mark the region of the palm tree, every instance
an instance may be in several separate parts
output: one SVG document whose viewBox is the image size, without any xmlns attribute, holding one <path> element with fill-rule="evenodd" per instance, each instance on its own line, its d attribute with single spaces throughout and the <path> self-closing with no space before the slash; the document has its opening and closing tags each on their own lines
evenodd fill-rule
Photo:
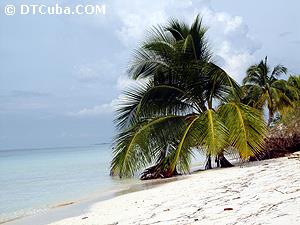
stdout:
<svg viewBox="0 0 300 225">
<path fill-rule="evenodd" d="M 173 19 L 167 26 L 153 28 L 150 37 L 136 52 L 129 71 L 131 78 L 137 80 L 137 84 L 125 92 L 124 99 L 117 112 L 116 122 L 118 130 L 118 134 L 115 139 L 115 147 L 111 164 L 111 175 L 130 176 L 148 166 L 154 165 L 144 171 L 142 178 L 170 177 L 177 174 L 177 172 L 188 173 L 191 159 L 195 151 L 205 152 L 208 159 L 206 167 L 210 168 L 210 161 L 212 156 L 216 156 L 221 166 L 228 165 L 228 161 L 224 158 L 224 151 L 235 151 L 243 160 L 261 151 L 266 128 L 260 111 L 252 107 L 243 104 L 239 101 L 241 93 L 239 85 L 222 69 L 213 62 L 206 38 L 206 29 L 202 24 L 201 20 L 198 15 L 191 26 Z"/>
<path fill-rule="evenodd" d="M 290 76 L 287 81 L 289 85 L 289 89 L 291 98 L 293 99 L 294 107 L 289 113 L 283 116 L 281 122 L 286 125 L 290 127 L 298 128 L 299 130 L 300 114 L 300 75 L 293 75 L 295 76 Z M 297 131 L 293 133 L 299 133 Z"/>
<path fill-rule="evenodd" d="M 243 102 L 251 106 L 261 109 L 265 106 L 267 106 L 269 114 L 268 122 L 268 126 L 270 126 L 274 118 L 275 113 L 278 112 L 284 113 L 286 109 L 293 106 L 293 95 L 290 88 L 288 83 L 284 80 L 277 79 L 283 74 L 287 74 L 287 68 L 281 65 L 275 66 L 272 71 L 267 63 L 267 57 L 265 57 L 265 60 L 261 60 L 259 64 L 253 65 L 248 68 L 246 76 L 243 81 L 245 94 Z"/>
<path fill-rule="evenodd" d="M 300 91 L 300 75 L 293 75 L 295 76 L 290 76 L 288 79 L 288 83 L 291 87 L 296 88 L 293 90 L 298 91 Z M 299 96 L 295 96 L 299 98 L 300 98 Z"/>
</svg>

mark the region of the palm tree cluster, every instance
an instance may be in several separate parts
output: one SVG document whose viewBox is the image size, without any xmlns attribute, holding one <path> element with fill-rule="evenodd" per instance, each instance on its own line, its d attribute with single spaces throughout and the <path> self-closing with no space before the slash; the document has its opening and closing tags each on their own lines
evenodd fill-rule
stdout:
<svg viewBox="0 0 300 225">
<path fill-rule="evenodd" d="M 111 163 L 111 175 L 122 177 L 132 176 L 136 173 L 147 167 L 141 174 L 141 179 L 148 179 L 173 176 L 179 173 L 189 173 L 191 160 L 197 151 L 207 155 L 206 169 L 211 168 L 211 159 L 215 158 L 218 166 L 224 167 L 232 166 L 224 156 L 225 153 L 234 153 L 243 160 L 256 155 L 262 151 L 267 130 L 267 126 L 264 120 L 261 108 L 267 104 L 272 119 L 276 111 L 291 105 L 290 99 L 292 92 L 288 95 L 281 91 L 284 87 L 277 79 L 280 74 L 286 72 L 285 68 L 281 66 L 276 67 L 270 76 L 266 60 L 248 69 L 243 88 L 229 75 L 221 68 L 214 63 L 212 53 L 207 42 L 206 29 L 198 15 L 191 26 L 176 20 L 172 20 L 165 26 L 159 26 L 152 29 L 149 37 L 135 53 L 129 71 L 130 77 L 137 83 L 124 93 L 124 97 L 118 108 L 115 121 L 118 133 L 114 141 L 113 159 Z"/>
<path fill-rule="evenodd" d="M 262 109 L 266 106 L 269 114 L 268 123 L 269 127 L 274 120 L 275 113 L 284 114 L 294 107 L 294 102 L 299 99 L 299 90 L 293 86 L 297 83 L 296 77 L 291 76 L 288 81 L 279 79 L 280 76 L 287 73 L 287 68 L 281 65 L 275 66 L 272 71 L 267 63 L 267 57 L 258 64 L 253 65 L 249 67 L 247 71 L 246 76 L 243 81 L 244 86 L 243 87 L 245 93 L 244 97 L 243 102 L 256 108 Z"/>
<path fill-rule="evenodd" d="M 283 114 L 276 112 L 276 118 L 272 121 L 272 125 L 268 132 L 268 136 L 265 143 L 264 147 L 264 151 L 257 157 L 260 159 L 264 159 L 281 157 L 299 150 L 300 148 L 300 97 L 300 75 L 296 76 L 290 76 L 287 81 L 281 81 L 286 82 L 285 85 L 287 86 L 286 95 L 292 93 L 292 97 L 290 100 L 294 99 L 292 103 L 292 111 L 290 106 L 288 112 Z"/>
</svg>

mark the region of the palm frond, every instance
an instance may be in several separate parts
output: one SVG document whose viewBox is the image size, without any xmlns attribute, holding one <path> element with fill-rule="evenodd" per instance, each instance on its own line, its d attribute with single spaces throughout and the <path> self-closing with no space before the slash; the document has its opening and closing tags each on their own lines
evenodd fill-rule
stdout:
<svg viewBox="0 0 300 225">
<path fill-rule="evenodd" d="M 181 159 L 180 162 L 181 162 L 179 166 L 181 171 L 185 172 L 189 170 L 189 165 L 190 161 L 188 156 L 191 154 L 186 154 L 194 145 L 195 147 L 195 139 L 193 139 L 193 135 L 189 133 L 191 132 L 190 131 L 195 122 L 198 118 L 197 116 L 193 116 L 190 118 L 188 118 L 188 122 L 185 127 L 184 131 L 183 131 L 178 145 L 176 149 L 174 152 L 173 156 L 170 160 L 171 162 L 170 167 L 170 171 L 173 172 L 178 164 L 179 159 Z M 181 156 L 184 155 L 186 156 Z"/>
<path fill-rule="evenodd" d="M 287 74 L 287 68 L 281 65 L 276 65 L 278 66 L 275 66 L 271 74 L 271 77 L 278 78 L 283 74 Z"/>
<path fill-rule="evenodd" d="M 242 97 L 242 91 L 240 87 L 236 81 L 232 78 L 221 68 L 215 64 L 213 63 L 207 63 L 205 67 L 205 73 L 208 77 L 205 89 L 206 95 L 205 93 L 206 97 L 210 101 L 212 101 L 212 99 L 216 99 L 220 100 L 225 101 L 226 99 L 229 95 L 234 96 L 239 99 Z"/>
<path fill-rule="evenodd" d="M 262 59 L 259 64 L 255 64 L 249 67 L 246 72 L 246 76 L 243 80 L 243 84 L 254 84 L 258 85 L 263 86 L 267 84 L 270 78 L 268 74 L 269 74 L 269 67 L 267 64 L 267 57 L 264 62 Z"/>
<path fill-rule="evenodd" d="M 288 81 L 289 85 L 299 90 L 300 92 L 300 75 L 296 76 L 290 76 L 288 79 Z"/>
<path fill-rule="evenodd" d="M 166 32 L 164 27 L 160 25 L 159 25 L 152 27 L 148 33 L 148 37 L 147 39 L 142 46 L 146 46 L 151 43 L 154 42 L 163 42 L 172 45 L 174 45 L 176 42 L 175 38 L 170 34 Z"/>
<path fill-rule="evenodd" d="M 294 103 L 292 99 L 286 94 L 288 93 L 279 89 L 273 88 L 271 90 L 273 98 L 273 102 L 276 108 L 282 115 L 288 112 L 293 108 L 294 108 Z"/>
<path fill-rule="evenodd" d="M 227 144 L 228 134 L 228 130 L 223 122 L 219 116 L 214 110 L 210 109 L 209 109 L 204 113 L 203 113 L 195 125 L 196 127 L 197 125 L 197 132 L 199 132 L 199 145 L 203 149 L 205 149 L 207 154 L 212 155 L 216 155 L 223 151 L 224 148 Z"/>
<path fill-rule="evenodd" d="M 184 40 L 182 50 L 183 53 L 188 53 L 192 56 L 194 57 L 191 59 L 197 60 L 197 55 L 194 41 L 192 36 L 189 34 Z"/>
<path fill-rule="evenodd" d="M 119 177 L 124 177 L 133 176 L 134 173 L 150 164 L 157 157 L 163 147 L 164 148 L 170 142 L 176 139 L 177 132 L 185 123 L 184 117 L 178 116 L 163 116 L 141 122 L 130 128 L 124 131 L 119 133 L 115 139 L 113 154 L 113 159 L 111 163 L 111 175 L 119 175 Z"/>
<path fill-rule="evenodd" d="M 152 118 L 156 116 L 169 115 L 183 115 L 188 114 L 193 112 L 193 106 L 186 101 L 185 92 L 179 88 L 174 86 L 164 84 L 160 85 L 153 85 L 153 82 L 149 82 L 144 84 L 140 83 L 139 84 L 124 92 L 122 100 L 119 104 L 116 117 L 114 121 L 116 125 L 119 130 L 130 127 L 146 118 Z"/>
<path fill-rule="evenodd" d="M 169 65 L 160 57 L 154 52 L 148 51 L 142 48 L 140 49 L 135 51 L 134 57 L 128 70 L 128 74 L 129 74 L 131 78 L 136 80 L 139 79 L 151 77 L 154 75 L 158 68 L 163 68 L 168 69 Z"/>
<path fill-rule="evenodd" d="M 242 88 L 244 94 L 241 100 L 241 103 L 248 105 L 257 109 L 262 110 L 265 105 L 268 98 L 268 95 L 265 89 L 260 86 L 256 85 L 244 85 Z"/>
<path fill-rule="evenodd" d="M 209 47 L 206 37 L 207 27 L 204 26 L 202 22 L 202 18 L 198 15 L 197 16 L 190 28 L 190 34 L 193 39 L 194 49 L 197 61 L 198 60 L 200 60 L 204 62 L 210 61 L 211 57 L 211 53 Z"/>
<path fill-rule="evenodd" d="M 276 81 L 272 83 L 271 88 L 277 89 L 277 91 L 282 92 L 289 98 L 291 102 L 299 100 L 299 95 L 300 93 L 298 88 L 293 86 L 288 81 L 284 80 L 276 80 Z"/>
<path fill-rule="evenodd" d="M 175 19 L 171 19 L 168 25 L 166 27 L 165 25 L 165 30 L 171 33 L 173 37 L 174 37 L 176 41 L 179 41 L 185 39 L 185 38 L 189 33 L 189 28 L 187 24 Z"/>
<path fill-rule="evenodd" d="M 266 134 L 267 129 L 261 112 L 249 106 L 234 102 L 230 102 L 220 107 L 219 112 L 225 124 L 229 131 L 229 144 L 238 151 L 241 158 L 246 159 L 250 156 L 254 156 L 263 150 L 264 138 Z"/>
<path fill-rule="evenodd" d="M 195 115 L 187 118 L 188 122 L 186 124 L 184 129 L 182 129 L 177 147 L 171 159 L 170 158 L 171 164 L 170 168 L 172 172 L 176 166 L 181 170 L 179 171 L 188 172 L 189 170 L 190 158 L 187 156 L 192 155 L 193 148 L 202 149 L 208 154 L 212 155 L 216 155 L 223 151 L 227 144 L 228 131 L 224 124 L 220 119 L 218 115 L 213 110 L 209 109 L 207 111 L 199 115 Z"/>
</svg>

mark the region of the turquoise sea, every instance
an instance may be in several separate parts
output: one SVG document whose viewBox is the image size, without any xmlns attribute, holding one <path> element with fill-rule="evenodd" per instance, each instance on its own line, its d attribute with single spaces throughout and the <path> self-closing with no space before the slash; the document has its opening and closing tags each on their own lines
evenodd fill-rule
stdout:
<svg viewBox="0 0 300 225">
<path fill-rule="evenodd" d="M 154 185 L 159 184 L 166 180 L 151 182 L 145 181 L 141 181 L 136 178 L 119 180 L 121 179 L 109 177 L 109 165 L 112 157 L 111 152 L 111 146 L 107 144 L 82 147 L 71 147 L 28 149 L 22 149 L 0 150 L 0 224 L 7 221 L 22 218 L 32 215 L 49 215 L 49 211 L 54 209 L 61 208 L 60 206 L 67 205 L 71 203 L 81 203 L 95 199 L 100 200 L 128 192 L 150 188 Z M 204 158 L 200 156 L 197 161 L 201 160 L 199 165 L 204 165 Z M 44 224 L 45 218 L 41 217 L 41 223 L 33 222 L 36 224 Z M 32 224 L 31 220 L 30 222 L 19 224 Z"/>
<path fill-rule="evenodd" d="M 79 201 L 92 195 L 100 195 L 113 189 L 121 188 L 125 184 L 138 182 L 137 179 L 126 180 L 112 179 L 109 175 L 109 163 L 111 159 L 111 150 L 110 145 L 94 145 L 96 146 L 80 147 L 48 148 L 34 149 L 0 150 L 0 223 L 12 219 L 42 212 L 58 205 L 75 201 Z"/>
</svg>

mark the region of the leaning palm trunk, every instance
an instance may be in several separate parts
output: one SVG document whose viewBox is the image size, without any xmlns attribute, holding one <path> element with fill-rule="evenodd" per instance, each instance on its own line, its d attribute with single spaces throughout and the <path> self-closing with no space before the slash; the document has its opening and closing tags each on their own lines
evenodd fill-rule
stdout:
<svg viewBox="0 0 300 225">
<path fill-rule="evenodd" d="M 171 166 L 170 162 L 167 157 L 167 154 L 169 151 L 170 146 L 168 145 L 163 151 L 162 149 L 160 156 L 157 161 L 156 164 L 148 168 L 143 171 L 140 177 L 141 180 L 146 180 L 162 178 L 168 178 L 174 176 L 179 175 L 176 168 L 176 166 L 174 170 L 171 170 Z"/>
<path fill-rule="evenodd" d="M 140 177 L 141 180 L 160 179 L 158 178 L 169 178 L 178 175 L 180 175 L 175 168 L 174 172 L 173 170 L 172 172 L 169 168 L 165 169 L 163 165 L 163 163 L 162 161 L 157 164 L 148 168 L 143 171 Z"/>
</svg>

